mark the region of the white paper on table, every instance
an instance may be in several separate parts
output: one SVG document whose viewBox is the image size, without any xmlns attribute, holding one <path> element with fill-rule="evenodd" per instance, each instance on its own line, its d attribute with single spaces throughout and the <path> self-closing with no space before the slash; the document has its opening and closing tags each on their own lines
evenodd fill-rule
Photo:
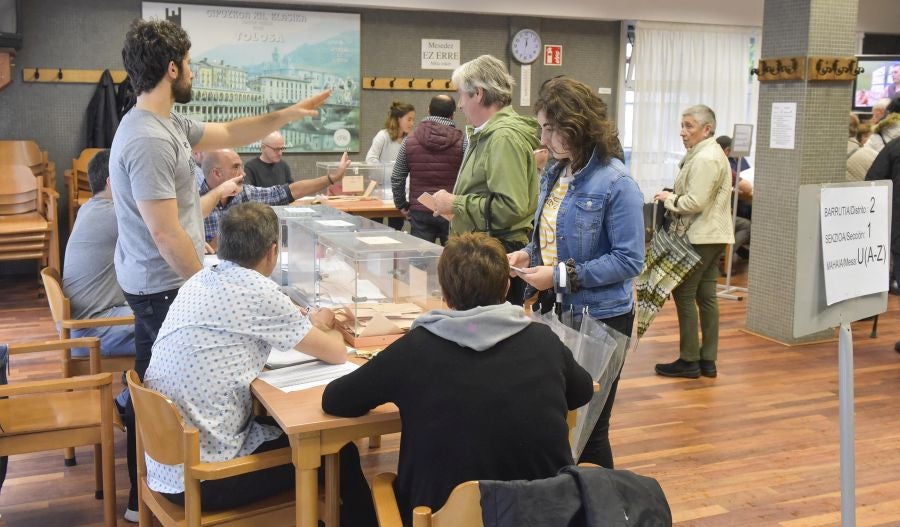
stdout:
<svg viewBox="0 0 900 527">
<path fill-rule="evenodd" d="M 308 207 L 286 206 L 285 205 L 284 210 L 290 213 L 307 214 L 312 214 L 316 212 L 314 209 Z"/>
<path fill-rule="evenodd" d="M 350 222 L 343 220 L 315 220 L 315 222 L 324 226 L 333 227 L 351 227 L 355 225 Z"/>
<path fill-rule="evenodd" d="M 313 356 L 294 349 L 283 351 L 273 347 L 266 362 L 266 366 L 271 369 L 276 369 L 304 363 L 314 362 L 320 360 Z M 347 354 L 356 354 L 356 349 L 346 345 Z"/>
<path fill-rule="evenodd" d="M 257 377 L 284 392 L 292 392 L 326 384 L 333 380 L 353 371 L 359 367 L 355 363 L 349 362 L 337 365 L 330 364 L 320 361 L 315 361 L 263 372 Z"/>
<path fill-rule="evenodd" d="M 284 351 L 274 348 L 273 347 L 266 362 L 266 366 L 273 369 L 281 368 L 298 364 L 310 362 L 318 360 L 317 358 L 293 349 Z"/>
<path fill-rule="evenodd" d="M 392 238 L 385 236 L 373 236 L 369 237 L 358 237 L 357 240 L 361 242 L 365 243 L 369 245 L 379 245 L 396 244 L 400 244 L 401 242 Z"/>
</svg>

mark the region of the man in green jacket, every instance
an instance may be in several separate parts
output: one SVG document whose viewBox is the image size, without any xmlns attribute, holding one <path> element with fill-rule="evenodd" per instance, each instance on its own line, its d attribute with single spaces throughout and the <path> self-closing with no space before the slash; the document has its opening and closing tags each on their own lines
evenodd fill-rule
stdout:
<svg viewBox="0 0 900 527">
<path fill-rule="evenodd" d="M 454 71 L 452 79 L 458 88 L 458 106 L 464 113 L 472 129 L 467 129 L 469 145 L 464 157 L 453 193 L 442 190 L 435 194 L 436 213 L 451 217 L 450 233 L 488 231 L 502 242 L 508 253 L 520 249 L 528 243 L 538 195 L 538 173 L 533 153 L 538 144 L 538 125 L 534 118 L 519 115 L 511 106 L 513 81 L 502 61 L 490 55 L 483 55 L 462 65 Z M 508 300 L 521 305 L 524 285 L 517 277 L 511 285 Z M 486 223 L 486 206 L 490 195 L 491 226 Z"/>
</svg>

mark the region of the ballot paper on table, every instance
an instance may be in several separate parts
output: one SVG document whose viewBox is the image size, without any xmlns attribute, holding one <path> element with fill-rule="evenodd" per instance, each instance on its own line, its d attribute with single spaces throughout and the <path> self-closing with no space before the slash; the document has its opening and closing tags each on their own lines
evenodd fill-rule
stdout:
<svg viewBox="0 0 900 527">
<path fill-rule="evenodd" d="M 303 363 L 313 362 L 318 360 L 317 358 L 293 349 L 284 351 L 273 347 L 266 361 L 266 366 L 271 369 L 276 369 Z"/>
<path fill-rule="evenodd" d="M 355 363 L 349 362 L 337 365 L 330 364 L 320 361 L 314 361 L 262 372 L 257 378 L 266 382 L 284 392 L 292 392 L 326 384 L 333 380 L 353 371 L 359 367 Z"/>
<path fill-rule="evenodd" d="M 304 363 L 314 362 L 320 360 L 315 357 L 293 349 L 289 350 L 282 350 L 274 348 L 273 347 L 266 361 L 266 366 L 271 369 L 277 369 Z M 357 351 L 353 348 L 348 346 L 346 348 L 349 355 Z"/>
</svg>

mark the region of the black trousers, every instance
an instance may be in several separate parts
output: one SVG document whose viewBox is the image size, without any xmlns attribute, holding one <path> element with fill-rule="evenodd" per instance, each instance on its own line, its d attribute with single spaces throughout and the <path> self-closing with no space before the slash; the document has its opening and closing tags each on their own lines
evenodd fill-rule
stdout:
<svg viewBox="0 0 900 527">
<path fill-rule="evenodd" d="M 614 468 L 613 458 L 609 438 L 609 427 L 611 415 L 621 372 L 621 368 L 617 373 L 610 389 L 609 395 L 599 417 L 598 421 L 593 429 L 578 461 L 579 463 L 588 462 L 610 469 Z M 633 311 L 629 313 L 600 320 L 613 329 L 627 336 L 631 335 L 635 315 Z"/>
<path fill-rule="evenodd" d="M 410 234 L 418 238 L 434 243 L 436 239 L 440 239 L 441 245 L 446 245 L 449 234 L 449 221 L 441 217 L 435 217 L 432 213 L 423 211 L 414 210 L 410 210 L 409 217 L 411 228 Z"/>
<path fill-rule="evenodd" d="M 153 344 L 170 307 L 177 295 L 178 289 L 147 295 L 136 295 L 123 293 L 134 314 L 135 320 L 135 369 L 142 381 L 150 361 Z M 133 405 L 130 398 L 121 417 L 126 428 L 127 456 L 127 465 L 131 487 L 128 509 L 136 510 L 137 504 L 137 471 L 135 421 Z"/>
</svg>

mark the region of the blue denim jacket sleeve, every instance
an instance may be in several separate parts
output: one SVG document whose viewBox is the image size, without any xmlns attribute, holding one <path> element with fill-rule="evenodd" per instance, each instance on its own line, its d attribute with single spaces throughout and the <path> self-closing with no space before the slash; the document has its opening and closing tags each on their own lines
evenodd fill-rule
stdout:
<svg viewBox="0 0 900 527">
<path fill-rule="evenodd" d="M 609 209 L 604 227 L 610 242 L 609 250 L 597 258 L 576 264 L 576 269 L 582 288 L 590 288 L 620 282 L 634 278 L 641 272 L 644 260 L 643 196 L 635 181 L 629 177 L 621 177 L 614 180 L 609 189 L 610 194 L 607 201 Z"/>
</svg>

